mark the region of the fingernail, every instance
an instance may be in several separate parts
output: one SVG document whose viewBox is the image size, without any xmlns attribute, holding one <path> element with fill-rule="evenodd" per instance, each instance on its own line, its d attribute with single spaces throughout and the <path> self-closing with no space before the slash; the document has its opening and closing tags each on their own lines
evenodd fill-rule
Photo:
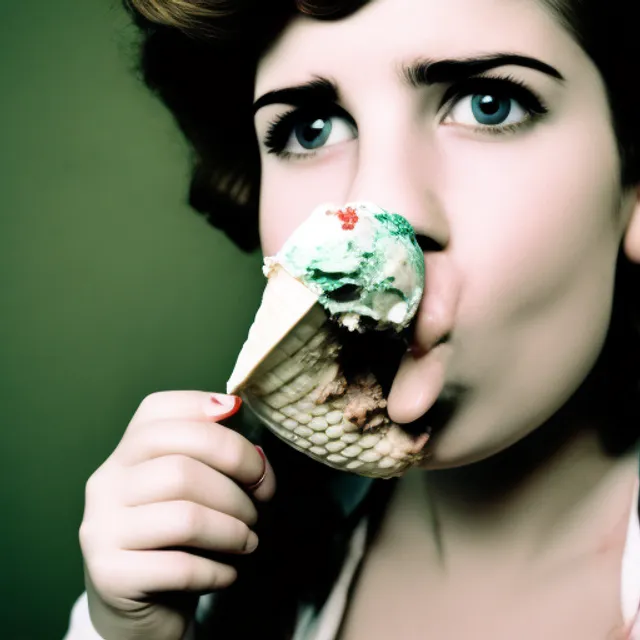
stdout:
<svg viewBox="0 0 640 640">
<path fill-rule="evenodd" d="M 257 548 L 259 540 L 255 532 L 250 531 L 245 545 L 244 552 L 247 553 L 251 553 Z"/>
<path fill-rule="evenodd" d="M 254 445 L 259 454 L 262 458 L 266 465 L 266 455 L 262 447 L 258 445 Z"/>
<path fill-rule="evenodd" d="M 237 396 L 211 393 L 204 406 L 203 411 L 206 416 L 217 420 L 221 420 L 235 414 L 239 409 L 242 403 L 241 398 Z"/>
</svg>

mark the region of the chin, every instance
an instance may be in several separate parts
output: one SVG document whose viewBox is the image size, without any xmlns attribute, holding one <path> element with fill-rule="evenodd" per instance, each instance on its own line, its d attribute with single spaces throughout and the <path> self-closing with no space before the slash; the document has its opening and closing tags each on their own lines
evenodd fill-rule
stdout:
<svg viewBox="0 0 640 640">
<path fill-rule="evenodd" d="M 429 444 L 429 455 L 419 467 L 425 470 L 432 470 L 451 469 L 471 465 L 486 460 L 503 452 L 522 440 L 530 431 L 515 433 L 510 437 L 503 432 L 497 437 L 495 427 L 487 429 L 485 433 L 478 425 L 462 424 L 453 422 L 434 432 Z"/>
<path fill-rule="evenodd" d="M 471 450 L 460 445 L 451 447 L 440 446 L 435 442 L 430 455 L 418 468 L 425 470 L 436 470 L 451 469 L 470 465 L 484 460 L 500 452 L 500 450 L 490 451 L 479 451 L 475 449 Z"/>
</svg>

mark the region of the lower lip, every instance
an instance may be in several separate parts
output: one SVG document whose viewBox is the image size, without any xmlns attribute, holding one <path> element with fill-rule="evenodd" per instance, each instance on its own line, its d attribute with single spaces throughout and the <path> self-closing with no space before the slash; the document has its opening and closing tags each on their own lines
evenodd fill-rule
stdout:
<svg viewBox="0 0 640 640">
<path fill-rule="evenodd" d="M 451 347 L 443 342 L 422 355 L 416 355 L 415 351 L 405 358 L 395 376 L 389 399 L 388 411 L 392 420 L 408 431 L 413 431 L 403 425 L 424 425 L 424 418 L 442 394 L 445 382 L 447 363 L 450 353 Z"/>
<path fill-rule="evenodd" d="M 414 453 L 421 454 L 421 461 L 415 465 L 421 467 L 429 462 L 432 456 L 432 449 L 441 432 L 445 429 L 455 410 L 457 404 L 452 400 L 439 398 L 427 412 L 420 418 L 414 422 L 401 426 L 412 438 L 414 442 Z"/>
</svg>

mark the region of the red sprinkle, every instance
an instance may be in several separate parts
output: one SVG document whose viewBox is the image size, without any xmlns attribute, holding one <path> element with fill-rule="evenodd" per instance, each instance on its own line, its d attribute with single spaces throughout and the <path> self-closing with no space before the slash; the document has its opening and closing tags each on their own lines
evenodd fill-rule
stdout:
<svg viewBox="0 0 640 640">
<path fill-rule="evenodd" d="M 348 207 L 344 210 L 340 210 L 337 214 L 338 219 L 342 222 L 342 230 L 353 230 L 355 226 L 359 220 L 357 213 L 353 208 Z"/>
</svg>

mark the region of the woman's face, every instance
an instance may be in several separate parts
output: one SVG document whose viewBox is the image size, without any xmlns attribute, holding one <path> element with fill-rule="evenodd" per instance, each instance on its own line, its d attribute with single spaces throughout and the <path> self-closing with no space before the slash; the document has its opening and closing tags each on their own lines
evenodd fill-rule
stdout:
<svg viewBox="0 0 640 640">
<path fill-rule="evenodd" d="M 534 0 L 376 0 L 348 18 L 334 23 L 297 18 L 259 63 L 254 97 L 261 102 L 255 117 L 262 159 L 261 236 L 265 255 L 275 254 L 288 236 L 319 203 L 364 200 L 404 215 L 426 240 L 426 293 L 419 313 L 414 347 L 404 360 L 391 392 L 388 409 L 393 419 L 406 424 L 423 416 L 438 398 L 452 400 L 455 410 L 444 429 L 435 436 L 428 468 L 449 467 L 476 461 L 502 450 L 532 431 L 561 407 L 589 373 L 601 349 L 608 326 L 617 253 L 636 204 L 635 194 L 621 192 L 617 149 L 603 82 L 594 65 L 547 8 Z"/>
</svg>

